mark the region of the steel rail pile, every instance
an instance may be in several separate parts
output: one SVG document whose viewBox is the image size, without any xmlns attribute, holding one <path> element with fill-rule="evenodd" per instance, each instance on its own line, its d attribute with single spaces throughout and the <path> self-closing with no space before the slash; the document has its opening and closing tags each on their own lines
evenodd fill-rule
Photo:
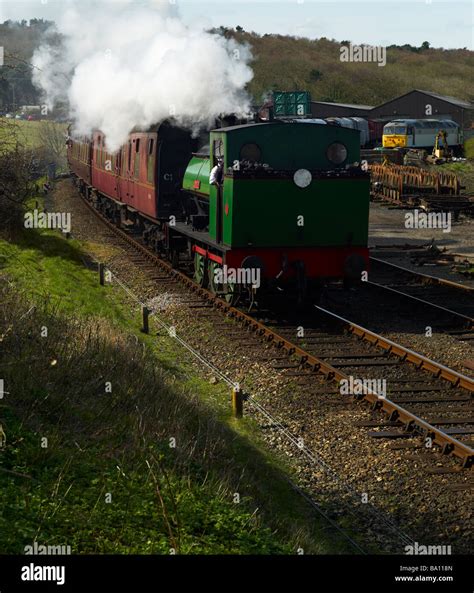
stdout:
<svg viewBox="0 0 474 593">
<path fill-rule="evenodd" d="M 459 177 L 455 173 L 447 171 L 435 171 L 423 169 L 418 167 L 389 164 L 370 164 L 369 168 L 371 176 L 373 195 L 400 205 L 414 203 L 413 198 L 455 198 L 462 202 L 466 199 L 460 197 L 461 186 Z"/>
</svg>

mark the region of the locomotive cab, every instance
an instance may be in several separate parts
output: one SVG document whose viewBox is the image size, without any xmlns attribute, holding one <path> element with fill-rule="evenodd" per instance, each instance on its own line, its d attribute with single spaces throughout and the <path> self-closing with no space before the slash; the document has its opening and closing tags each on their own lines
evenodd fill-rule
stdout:
<svg viewBox="0 0 474 593">
<path fill-rule="evenodd" d="M 427 149 L 432 150 L 438 133 L 442 130 L 446 132 L 448 145 L 454 147 L 458 153 L 462 145 L 462 133 L 458 124 L 452 120 L 442 119 L 408 119 L 404 120 L 400 119 L 388 123 L 384 126 L 383 135 L 383 147 L 388 148 L 408 148 Z"/>
<path fill-rule="evenodd" d="M 219 265 L 234 269 L 258 268 L 260 276 L 267 283 L 280 285 L 302 285 L 325 278 L 336 278 L 367 269 L 367 250 L 369 187 L 368 175 L 359 168 L 360 151 L 358 130 L 313 123 L 305 125 L 295 122 L 271 122 L 221 128 L 211 132 L 208 156 L 195 154 L 184 176 L 183 189 L 200 200 L 207 194 L 209 218 L 207 226 L 210 242 L 207 246 L 198 244 L 192 247 L 196 255 L 195 268 L 212 272 Z M 222 187 L 207 184 L 206 177 L 218 158 L 224 158 L 224 176 Z"/>
<path fill-rule="evenodd" d="M 409 146 L 408 137 L 408 130 L 406 125 L 394 122 L 388 124 L 384 127 L 383 134 L 383 148 L 404 148 Z"/>
</svg>

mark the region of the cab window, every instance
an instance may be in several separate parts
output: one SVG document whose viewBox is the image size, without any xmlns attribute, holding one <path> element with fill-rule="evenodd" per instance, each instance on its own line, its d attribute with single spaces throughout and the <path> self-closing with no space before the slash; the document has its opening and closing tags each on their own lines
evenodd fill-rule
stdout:
<svg viewBox="0 0 474 593">
<path fill-rule="evenodd" d="M 405 131 L 407 130 L 405 126 L 391 126 L 393 127 L 386 128 L 384 132 L 385 134 L 404 135 L 408 132 Z"/>
</svg>

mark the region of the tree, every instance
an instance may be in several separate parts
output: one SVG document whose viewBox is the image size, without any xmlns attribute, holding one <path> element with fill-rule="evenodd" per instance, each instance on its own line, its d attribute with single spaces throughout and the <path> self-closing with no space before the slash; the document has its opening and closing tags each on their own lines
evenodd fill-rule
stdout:
<svg viewBox="0 0 474 593">
<path fill-rule="evenodd" d="M 65 128 L 55 122 L 47 120 L 42 120 L 40 124 L 38 135 L 41 147 L 37 152 L 41 162 L 41 169 L 46 168 L 49 164 L 54 163 L 58 169 L 64 169 L 66 165 L 66 139 Z"/>
<path fill-rule="evenodd" d="M 31 151 L 25 150 L 18 138 L 18 126 L 16 122 L 1 118 L 0 123 L 0 222 L 3 228 L 11 228 L 18 225 L 22 221 L 26 201 L 31 195 L 33 186 L 32 175 L 35 157 Z"/>
<path fill-rule="evenodd" d="M 322 72 L 316 69 L 312 69 L 310 72 L 310 80 L 312 81 L 316 81 L 320 80 L 323 76 Z"/>
<path fill-rule="evenodd" d="M 424 41 L 421 45 L 421 48 L 422 50 L 426 50 L 430 48 L 430 43 L 428 41 Z"/>
</svg>

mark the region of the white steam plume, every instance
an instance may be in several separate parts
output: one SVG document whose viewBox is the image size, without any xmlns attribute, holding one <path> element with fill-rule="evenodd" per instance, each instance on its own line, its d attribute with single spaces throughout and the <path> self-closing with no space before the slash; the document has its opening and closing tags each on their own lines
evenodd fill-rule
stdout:
<svg viewBox="0 0 474 593">
<path fill-rule="evenodd" d="M 46 103 L 52 108 L 59 101 L 67 101 L 78 133 L 89 134 L 94 128 L 104 131 L 110 151 L 116 150 L 126 139 L 128 133 L 135 127 L 145 128 L 172 116 L 180 125 L 195 129 L 202 125 L 211 125 L 216 115 L 234 113 L 242 116 L 250 110 L 249 98 L 243 88 L 254 76 L 248 63 L 252 57 L 248 47 L 198 28 L 185 26 L 168 1 L 146 0 L 140 2 L 128 0 L 100 1 L 82 0 L 70 2 L 57 24 L 57 30 L 63 37 L 59 45 L 54 43 L 55 31 L 49 31 L 45 42 L 33 56 L 34 83 L 44 92 Z"/>
</svg>

